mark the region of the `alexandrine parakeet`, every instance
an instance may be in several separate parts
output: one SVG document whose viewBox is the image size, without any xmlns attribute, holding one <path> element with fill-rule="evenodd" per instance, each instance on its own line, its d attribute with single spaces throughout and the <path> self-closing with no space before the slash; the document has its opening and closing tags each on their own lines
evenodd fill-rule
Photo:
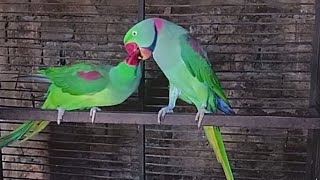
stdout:
<svg viewBox="0 0 320 180">
<path fill-rule="evenodd" d="M 215 113 L 218 109 L 226 114 L 233 114 L 234 112 L 231 107 L 214 71 L 212 70 L 211 65 L 208 60 L 207 53 L 196 39 L 190 35 L 187 30 L 169 21 L 159 18 L 149 18 L 138 23 L 131 28 L 126 34 L 124 38 L 124 44 L 132 50 L 139 49 L 143 60 L 147 60 L 152 56 L 169 81 L 169 101 L 168 106 L 162 108 L 158 113 L 158 122 L 160 123 L 166 113 L 172 113 L 177 99 L 179 98 L 186 102 L 195 105 L 198 111 L 195 118 L 199 127 L 203 118 L 206 113 Z M 234 179 L 222 138 L 219 127 L 207 126 L 203 126 L 205 133 L 216 155 L 217 159 L 222 165 L 223 169 L 228 180 Z"/>
<path fill-rule="evenodd" d="M 131 51 L 132 53 L 123 61 L 116 66 L 104 65 L 100 65 L 89 63 L 81 63 L 60 67 L 52 67 L 38 71 L 39 74 L 29 76 L 29 77 L 45 81 L 49 81 L 51 84 L 48 89 L 45 101 L 41 108 L 44 109 L 58 109 L 58 125 L 65 111 L 80 109 L 90 109 L 90 116 L 94 122 L 95 112 L 101 110 L 97 107 L 106 106 L 111 106 L 119 104 L 126 100 L 138 87 L 142 75 L 139 56 L 140 52 L 138 51 Z M 0 149 L 11 143 L 18 141 L 21 142 L 26 140 L 33 136 L 45 128 L 49 123 L 49 121 L 35 121 L 29 120 L 24 123 L 11 132 L 5 135 L 0 138 Z"/>
</svg>

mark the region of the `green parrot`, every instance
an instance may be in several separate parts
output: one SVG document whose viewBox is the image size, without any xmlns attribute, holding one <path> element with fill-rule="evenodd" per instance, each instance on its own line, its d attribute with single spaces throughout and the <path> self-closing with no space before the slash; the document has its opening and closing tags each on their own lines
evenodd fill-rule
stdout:
<svg viewBox="0 0 320 180">
<path fill-rule="evenodd" d="M 69 66 L 57 67 L 50 67 L 50 68 L 38 71 L 39 74 L 28 76 L 34 79 L 51 82 L 51 85 L 49 86 L 45 101 L 41 108 L 44 109 L 58 109 L 58 116 L 57 121 L 59 125 L 65 110 L 87 109 L 91 108 L 90 113 L 92 124 L 94 121 L 96 111 L 100 111 L 99 106 L 110 106 L 119 104 L 126 100 L 137 88 L 139 86 L 142 73 L 140 60 L 141 60 L 139 51 L 132 52 L 124 61 L 119 63 L 117 66 L 103 65 L 99 65 L 87 63 L 80 63 Z M 45 128 L 49 123 L 49 121 L 33 121 L 29 120 L 24 123 L 11 132 L 5 135 L 0 138 L 0 149 L 16 141 L 22 142 L 25 141 Z"/>
<path fill-rule="evenodd" d="M 235 114 L 232 109 L 214 71 L 212 70 L 211 65 L 208 60 L 207 53 L 196 39 L 189 34 L 187 30 L 169 21 L 159 18 L 149 18 L 138 23 L 131 28 L 126 34 L 124 38 L 124 42 L 125 46 L 132 50 L 139 49 L 143 60 L 147 60 L 152 56 L 169 81 L 169 101 L 168 106 L 162 108 L 158 113 L 158 123 L 161 123 L 166 113 L 172 113 L 177 99 L 177 97 L 188 103 L 195 105 L 198 111 L 195 118 L 198 123 L 199 128 L 205 113 L 216 113 L 218 109 L 226 114 Z M 217 159 L 222 165 L 226 178 L 230 180 L 234 179 L 222 138 L 219 127 L 208 126 L 204 126 L 204 131 L 216 155 Z"/>
</svg>

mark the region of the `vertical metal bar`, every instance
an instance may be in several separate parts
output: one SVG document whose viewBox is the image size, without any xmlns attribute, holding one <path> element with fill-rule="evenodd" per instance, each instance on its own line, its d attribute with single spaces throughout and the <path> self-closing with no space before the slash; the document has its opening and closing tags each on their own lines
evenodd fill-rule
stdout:
<svg viewBox="0 0 320 180">
<path fill-rule="evenodd" d="M 3 164 L 2 157 L 3 159 L 2 149 L 0 149 L 0 179 L 3 179 Z M 0 135 L 1 133 L 1 128 L 0 130 Z"/>
<path fill-rule="evenodd" d="M 316 141 L 315 149 L 314 154 L 315 152 L 314 158 L 315 156 L 314 163 L 315 161 L 314 165 L 313 170 L 314 168 L 314 179 L 320 179 L 320 137 L 319 139 L 320 135 L 320 130 L 318 129 L 314 129 L 316 130 L 312 130 L 314 131 L 314 135 L 313 137 Z"/>
<path fill-rule="evenodd" d="M 310 100 L 310 105 L 314 114 L 319 115 L 320 111 L 320 92 L 319 88 L 320 82 L 320 29 L 320 0 L 315 0 L 315 25 L 313 39 L 313 55 L 311 65 Z M 314 179 L 319 178 L 320 174 L 320 164 L 319 166 L 320 160 L 320 130 L 308 130 L 307 156 L 306 175 L 306 179 Z"/>
<path fill-rule="evenodd" d="M 138 141 L 139 149 L 138 147 L 139 155 L 138 153 L 139 161 L 139 180 L 145 180 L 145 125 L 138 125 Z"/>
<path fill-rule="evenodd" d="M 311 65 L 311 74 L 310 101 L 310 105 L 312 109 L 313 109 L 315 113 L 319 114 L 320 104 L 320 92 L 319 88 L 320 82 L 320 71 L 319 67 L 320 61 L 320 0 L 315 0 L 315 12 L 316 10 L 315 19 L 315 25 L 313 39 L 313 55 Z"/>
<path fill-rule="evenodd" d="M 314 154 L 314 147 L 315 139 L 313 137 L 314 131 L 310 129 L 308 130 L 307 143 L 307 156 L 306 173 L 306 179 L 313 179 L 311 178 L 315 175 L 313 174 L 314 170 L 313 168 L 314 166 L 314 160 L 313 162 Z"/>
<path fill-rule="evenodd" d="M 2 162 L 3 155 L 2 154 L 2 150 L 0 150 L 0 159 L 1 157 L 0 162 L 0 179 L 3 179 L 3 160 Z"/>
<path fill-rule="evenodd" d="M 146 62 L 142 61 L 142 68 L 141 66 L 142 72 L 142 76 L 138 91 L 140 100 L 141 100 L 141 109 L 143 112 L 145 105 L 144 99 L 145 91 L 145 70 L 145 63 Z M 144 20 L 145 18 L 145 0 L 137 0 L 138 8 L 138 14 L 137 19 L 138 17 L 138 22 Z"/>
<path fill-rule="evenodd" d="M 138 147 L 139 153 L 138 155 L 139 159 L 139 178 L 140 180 L 144 180 L 146 179 L 145 170 L 145 125 L 138 125 L 138 141 L 139 149 Z M 141 109 L 143 112 L 145 105 L 145 99 L 144 101 L 145 92 L 144 94 L 145 88 L 145 73 L 144 68 L 145 70 L 145 65 L 143 61 L 142 63 L 142 76 L 139 88 L 139 95 L 141 102 Z M 138 21 L 141 21 L 145 19 L 145 0 L 137 0 L 138 10 Z"/>
<path fill-rule="evenodd" d="M 138 21 L 141 21 L 145 19 L 145 0 L 138 0 L 137 4 L 138 2 Z"/>
<path fill-rule="evenodd" d="M 320 131 L 319 129 L 316 129 L 312 130 L 308 130 L 308 134 L 307 153 L 308 153 L 307 156 L 306 175 L 306 179 L 314 180 L 312 179 L 320 178 L 320 137 Z"/>
<path fill-rule="evenodd" d="M 0 179 L 3 179 L 3 163 L 2 159 L 3 155 L 2 154 L 2 150 L 0 150 L 0 157 L 1 155 L 0 159 L 1 157 L 0 164 Z"/>
<path fill-rule="evenodd" d="M 317 139 L 317 143 L 316 150 L 318 151 L 316 151 L 315 166 L 314 164 L 315 168 L 314 166 L 315 172 L 314 170 L 315 174 L 315 178 L 313 179 L 317 179 L 319 180 L 320 178 L 320 138 L 319 140 L 320 134 L 320 130 L 315 130 L 317 131 L 316 135 L 317 133 L 316 137 L 313 137 Z"/>
</svg>

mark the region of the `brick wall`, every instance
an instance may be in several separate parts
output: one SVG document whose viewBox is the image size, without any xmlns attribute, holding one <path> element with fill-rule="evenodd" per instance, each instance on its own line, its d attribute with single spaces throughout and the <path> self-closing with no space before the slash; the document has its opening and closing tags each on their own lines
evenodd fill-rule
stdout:
<svg viewBox="0 0 320 180">
<path fill-rule="evenodd" d="M 286 0 L 259 1 L 243 0 L 213 0 L 189 1 L 147 0 L 147 16 L 159 16 L 182 25 L 199 38 L 207 50 L 211 61 L 231 102 L 238 114 L 265 115 L 308 115 L 308 107 L 312 34 L 314 21 L 314 12 L 313 1 L 309 0 L 292 1 Z M 89 60 L 96 63 L 115 64 L 125 58 L 122 42 L 123 35 L 136 20 L 136 1 L 118 0 L 95 1 L 91 0 L 74 1 L 70 0 L 16 0 L 0 1 L 0 106 L 29 107 L 39 107 L 43 101 L 43 95 L 48 85 L 28 82 L 17 82 L 11 78 L 18 74 L 31 73 L 40 67 L 70 64 Z M 41 179 L 49 178 L 48 172 L 51 172 L 51 178 L 56 179 L 102 178 L 102 176 L 124 176 L 129 179 L 137 177 L 136 157 L 137 153 L 136 142 L 130 139 L 135 137 L 135 126 L 87 125 L 83 124 L 72 127 L 68 124 L 59 127 L 53 125 L 33 141 L 26 142 L 15 148 L 4 148 L 3 153 L 8 154 L 3 157 L 6 176 Z M 306 149 L 306 132 L 301 130 L 273 129 L 254 129 L 222 128 L 226 144 L 237 179 L 303 179 L 305 173 Z M 220 167 L 215 160 L 202 131 L 192 127 L 147 126 L 147 171 L 148 179 L 222 179 L 223 175 Z M 146 111 L 156 111 L 167 103 L 167 80 L 153 61 L 147 61 L 146 66 Z M 137 98 L 135 94 L 124 104 L 107 110 L 141 110 L 136 106 Z M 195 108 L 180 101 L 175 112 L 187 111 L 194 112 Z M 17 125 L 1 123 L 2 132 Z M 104 169 L 105 167 L 125 169 L 119 173 Z M 125 146 L 109 146 L 105 144 L 122 144 L 132 144 L 129 148 Z M 110 161 L 123 161 L 127 165 L 112 164 Z M 123 153 L 122 156 L 108 155 L 110 152 Z M 81 174 L 80 176 L 68 176 L 62 173 Z M 128 139 L 115 138 L 120 134 Z M 75 166 L 88 167 L 87 171 Z M 81 162 L 71 158 L 82 158 Z M 99 161 L 96 159 L 104 159 L 109 161 Z M 123 128 L 131 129 L 128 133 Z M 37 158 L 36 154 L 43 154 Z M 36 166 L 34 162 L 42 164 Z M 98 155 L 103 152 L 109 153 Z"/>
</svg>

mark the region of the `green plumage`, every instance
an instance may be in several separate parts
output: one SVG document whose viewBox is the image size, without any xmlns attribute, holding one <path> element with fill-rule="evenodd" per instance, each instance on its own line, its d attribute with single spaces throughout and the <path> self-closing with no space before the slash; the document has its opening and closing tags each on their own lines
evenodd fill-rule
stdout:
<svg viewBox="0 0 320 180">
<path fill-rule="evenodd" d="M 190 35 L 187 30 L 169 21 L 159 18 L 149 18 L 134 25 L 126 34 L 124 38 L 124 44 L 136 43 L 138 47 L 146 51 L 146 49 L 152 52 L 153 58 L 168 79 L 170 85 L 168 106 L 161 109 L 158 114 L 158 122 L 160 122 L 159 117 L 163 116 L 163 114 L 172 112 L 178 97 L 186 102 L 194 104 L 199 109 L 196 117 L 197 121 L 206 112 L 214 113 L 220 110 L 227 114 L 232 114 L 234 113 L 221 86 L 215 73 L 212 69 L 207 56 L 206 52 L 197 40 Z M 219 127 L 208 126 L 204 126 L 205 133 L 215 153 L 218 160 L 222 165 L 226 176 L 228 180 L 234 180 L 223 142 Z"/>
<path fill-rule="evenodd" d="M 104 66 L 93 64 L 76 64 L 71 66 L 53 67 L 43 70 L 38 70 L 39 73 L 44 75 L 53 82 L 54 86 L 61 88 L 62 92 L 66 93 L 69 95 L 83 95 L 91 93 L 95 93 L 101 91 L 106 88 L 109 81 L 109 70 L 113 67 L 108 65 Z M 95 71 L 99 72 L 102 76 L 98 79 L 93 81 L 89 81 L 82 78 L 76 74 L 80 71 L 88 72 L 91 71 Z"/>
<path fill-rule="evenodd" d="M 229 104 L 229 103 L 225 94 L 214 71 L 212 70 L 210 62 L 208 61 L 207 54 L 201 46 L 200 43 L 189 34 L 188 33 L 180 36 L 179 40 L 180 40 L 179 44 L 181 45 L 181 58 L 184 62 L 190 73 L 195 77 L 201 82 L 206 84 L 216 95 L 223 99 L 223 101 L 224 101 Z M 200 49 L 198 50 L 201 52 L 196 52 L 190 44 L 190 41 L 195 44 L 195 46 Z"/>
<path fill-rule="evenodd" d="M 218 127 L 208 126 L 204 126 L 203 128 L 207 138 L 211 145 L 215 153 L 216 157 L 218 161 L 222 166 L 224 170 L 227 180 L 232 180 L 234 179 L 233 175 L 229 162 L 226 151 L 224 145 L 223 141 L 222 136 Z"/>
<path fill-rule="evenodd" d="M 60 107 L 66 110 L 87 109 L 93 107 L 106 106 L 110 106 L 119 104 L 126 100 L 137 88 L 140 82 L 141 76 L 141 69 L 140 65 L 134 66 L 129 65 L 125 62 L 121 62 L 115 67 L 109 65 L 105 66 L 85 63 L 81 63 L 69 66 L 57 67 L 53 67 L 38 71 L 53 83 L 49 86 L 45 102 L 41 108 L 44 109 L 56 109 Z M 11 132 L 5 135 L 0 138 L 0 149 L 16 141 L 22 142 L 27 140 L 45 128 L 49 123 L 49 121 L 27 121 Z M 86 76 L 91 80 L 79 76 L 79 72 L 85 73 L 94 72 Z"/>
<path fill-rule="evenodd" d="M 183 34 L 180 38 L 181 51 L 181 55 L 182 59 L 186 65 L 191 74 L 200 82 L 205 84 L 213 92 L 208 94 L 207 105 L 207 109 L 212 112 L 217 112 L 217 101 L 215 96 L 220 97 L 226 104 L 230 105 L 224 92 L 220 84 L 216 75 L 212 69 L 210 64 L 207 58 L 206 52 L 201 47 L 197 40 L 193 39 L 189 34 Z M 232 180 L 234 179 L 232 171 L 228 160 L 221 133 L 219 127 L 208 126 L 204 126 L 203 128 L 207 138 L 211 145 L 216 155 L 218 161 L 222 166 L 224 170 L 227 180 Z M 193 44 L 199 48 L 199 52 L 196 52 L 192 46 L 190 46 L 190 41 L 188 42 L 189 39 Z"/>
</svg>

